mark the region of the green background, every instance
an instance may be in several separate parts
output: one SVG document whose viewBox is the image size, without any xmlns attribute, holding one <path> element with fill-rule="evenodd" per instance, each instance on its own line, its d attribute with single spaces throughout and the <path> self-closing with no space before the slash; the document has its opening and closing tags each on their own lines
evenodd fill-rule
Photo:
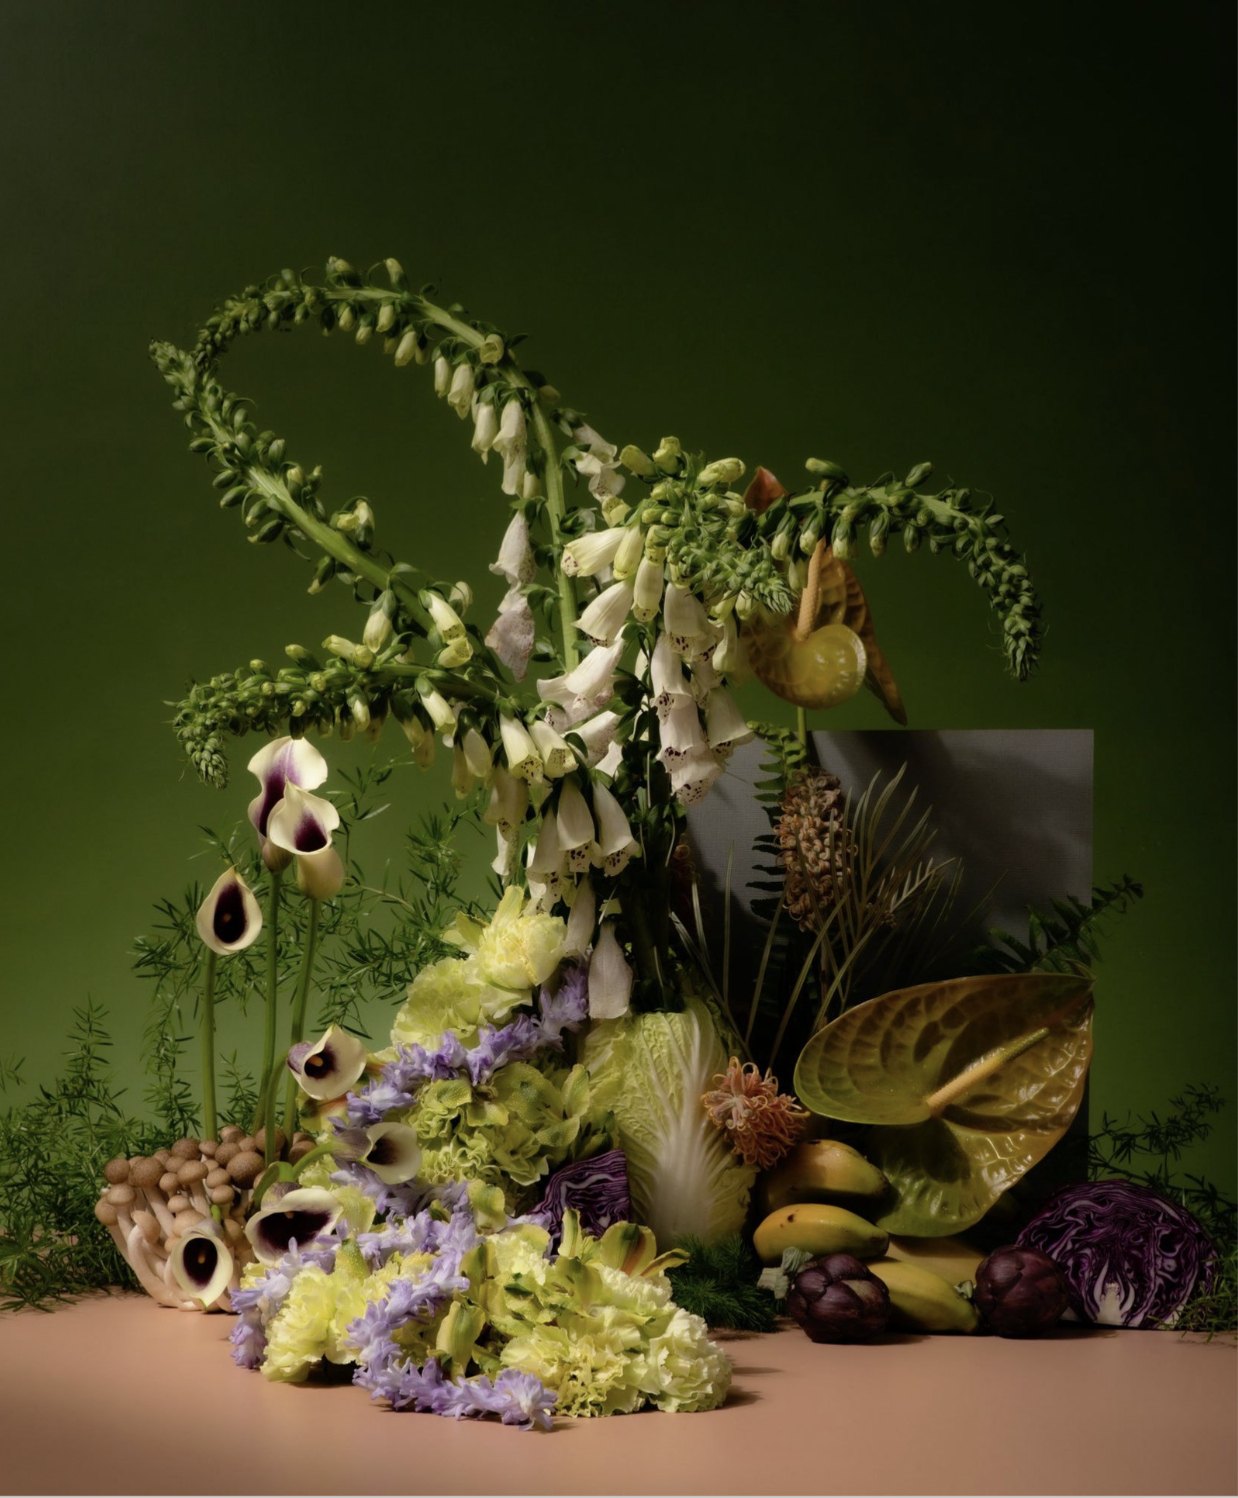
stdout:
<svg viewBox="0 0 1238 1498">
<path fill-rule="evenodd" d="M 707 5 L 250 6 L 8 0 L 0 14 L 4 561 L 5 847 L 1 1056 L 24 1056 L 30 1082 L 55 1073 L 70 1012 L 90 993 L 110 1010 L 116 1073 L 140 1094 L 136 1053 L 147 999 L 127 956 L 155 901 L 206 873 L 198 824 L 231 825 L 251 795 L 241 745 L 230 792 L 208 792 L 185 771 L 165 720 L 186 681 L 360 626 L 344 590 L 309 598 L 305 568 L 290 552 L 247 546 L 236 514 L 222 514 L 145 352 L 152 336 L 186 342 L 217 300 L 280 269 L 343 255 L 362 268 L 387 255 L 506 330 L 533 334 L 524 352 L 608 438 L 652 447 L 666 431 L 714 457 L 737 454 L 795 481 L 808 454 L 834 459 L 863 481 L 932 458 L 938 475 L 993 492 L 1029 560 L 1049 621 L 1042 671 L 1022 686 L 1005 675 L 990 614 L 962 567 L 944 555 L 862 557 L 860 572 L 915 727 L 1094 727 L 1096 752 L 1095 877 L 1142 879 L 1147 899 L 1112 932 L 1099 978 L 1093 1110 L 1157 1110 L 1187 1081 L 1216 1083 L 1232 1103 L 1191 1165 L 1228 1183 L 1234 1174 L 1234 801 L 1230 7 L 1188 3 L 1160 15 L 1117 5 L 782 4 L 733 13 Z M 505 522 L 496 476 L 468 452 L 468 430 L 430 396 L 428 373 L 307 331 L 238 347 L 224 369 L 306 465 L 325 464 L 327 506 L 369 495 L 384 543 L 440 573 L 479 581 L 479 616 L 498 596 L 486 571 Z M 442 799 L 444 779 L 399 775 L 397 808 L 356 847 L 375 867 L 397 843 L 399 821 Z M 831 715 L 830 727 L 884 726 L 868 695 Z"/>
</svg>

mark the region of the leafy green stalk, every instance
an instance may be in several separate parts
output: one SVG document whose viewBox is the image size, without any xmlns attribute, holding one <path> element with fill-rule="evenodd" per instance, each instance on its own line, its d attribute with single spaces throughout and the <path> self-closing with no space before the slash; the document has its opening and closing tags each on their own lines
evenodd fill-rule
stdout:
<svg viewBox="0 0 1238 1498">
<path fill-rule="evenodd" d="M 215 987 L 217 955 L 213 950 L 208 950 L 202 1001 L 201 1027 L 203 1115 L 203 1126 L 206 1138 L 217 1139 L 216 1089 L 215 1074 Z"/>
<path fill-rule="evenodd" d="M 312 975 L 318 936 L 320 901 L 310 897 L 308 922 L 300 972 L 294 1002 L 290 1036 L 290 1048 L 300 1043 L 304 1037 L 307 1001 Z M 291 1139 L 296 1120 L 296 1079 L 289 1073 L 285 1089 L 284 1120 L 285 1135 Z M 267 1160 L 268 1165 L 272 1158 L 269 1154 Z"/>
</svg>

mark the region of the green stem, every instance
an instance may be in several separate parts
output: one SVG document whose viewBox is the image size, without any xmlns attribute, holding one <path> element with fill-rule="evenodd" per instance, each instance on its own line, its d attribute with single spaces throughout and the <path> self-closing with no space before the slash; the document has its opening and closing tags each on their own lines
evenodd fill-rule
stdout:
<svg viewBox="0 0 1238 1498">
<path fill-rule="evenodd" d="M 216 975 L 217 953 L 208 947 L 203 990 L 201 1024 L 203 1119 L 204 1138 L 217 1139 L 217 1112 L 216 1103 L 214 997 Z"/>
<path fill-rule="evenodd" d="M 549 420 L 534 391 L 533 419 L 534 429 L 545 459 L 546 510 L 555 557 L 560 606 L 561 638 L 565 668 L 570 671 L 579 661 L 578 644 L 575 629 L 577 614 L 574 584 L 561 565 L 563 547 L 562 522 L 566 515 L 566 504 L 556 444 Z"/>
<path fill-rule="evenodd" d="M 807 716 L 805 707 L 799 706 L 796 710 L 796 730 L 798 739 L 802 747 L 808 748 Z"/>
<path fill-rule="evenodd" d="M 274 1075 L 277 1023 L 278 971 L 278 923 L 281 889 L 282 871 L 272 871 L 270 877 L 267 922 L 267 971 L 263 1066 L 260 1099 L 262 1126 L 265 1130 L 265 1158 L 269 1165 L 275 1157 L 275 1096 Z"/>
<path fill-rule="evenodd" d="M 318 933 L 320 902 L 310 897 L 306 939 L 294 1002 L 290 1039 L 290 1048 L 303 1040 L 308 995 L 311 979 Z M 287 1139 L 291 1140 L 296 1120 L 296 1099 L 297 1087 L 295 1078 L 289 1073 L 285 1094 L 284 1117 L 284 1131 Z"/>
</svg>

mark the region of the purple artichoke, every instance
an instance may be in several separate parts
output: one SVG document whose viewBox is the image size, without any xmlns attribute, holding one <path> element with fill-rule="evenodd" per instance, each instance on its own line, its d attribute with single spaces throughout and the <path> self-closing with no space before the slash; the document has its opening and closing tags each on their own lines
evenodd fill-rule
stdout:
<svg viewBox="0 0 1238 1498">
<path fill-rule="evenodd" d="M 1082 1321 L 1122 1327 L 1172 1327 L 1186 1302 L 1210 1286 L 1215 1270 L 1216 1249 L 1193 1214 L 1147 1187 L 1115 1179 L 1067 1186 L 1055 1192 L 1019 1235 L 1019 1245 L 1036 1248 L 1051 1257 L 1065 1273 L 1072 1312 Z"/>
<path fill-rule="evenodd" d="M 812 1340 L 820 1342 L 850 1342 L 867 1340 L 880 1334 L 886 1327 L 890 1314 L 889 1293 L 884 1283 L 857 1258 L 841 1253 L 812 1259 L 800 1270 L 788 1295 L 787 1310 Z"/>
<path fill-rule="evenodd" d="M 974 1303 L 989 1330 L 1006 1337 L 1028 1337 L 1041 1335 L 1059 1320 L 1069 1303 L 1066 1277 L 1059 1265 L 1036 1249 L 1011 1245 L 994 1250 L 979 1267 L 975 1279 Z"/>
</svg>

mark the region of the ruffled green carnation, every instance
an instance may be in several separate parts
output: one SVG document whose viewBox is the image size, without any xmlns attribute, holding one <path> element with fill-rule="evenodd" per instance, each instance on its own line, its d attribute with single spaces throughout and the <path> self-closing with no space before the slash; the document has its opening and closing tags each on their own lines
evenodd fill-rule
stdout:
<svg viewBox="0 0 1238 1498">
<path fill-rule="evenodd" d="M 475 957 L 443 958 L 423 969 L 411 983 L 406 1001 L 397 1014 L 392 1029 L 392 1042 L 398 1045 L 418 1044 L 428 1049 L 436 1049 L 446 1031 L 453 1030 L 466 1047 L 476 1043 L 479 1028 L 483 1023 L 498 1024 L 529 995 L 497 987 L 485 978 Z"/>
<path fill-rule="evenodd" d="M 567 925 L 561 918 L 543 914 L 524 913 L 525 892 L 513 885 L 505 893 L 491 921 L 477 937 L 475 954 L 478 970 L 485 981 L 507 989 L 528 990 L 547 981 L 562 960 Z"/>
</svg>

